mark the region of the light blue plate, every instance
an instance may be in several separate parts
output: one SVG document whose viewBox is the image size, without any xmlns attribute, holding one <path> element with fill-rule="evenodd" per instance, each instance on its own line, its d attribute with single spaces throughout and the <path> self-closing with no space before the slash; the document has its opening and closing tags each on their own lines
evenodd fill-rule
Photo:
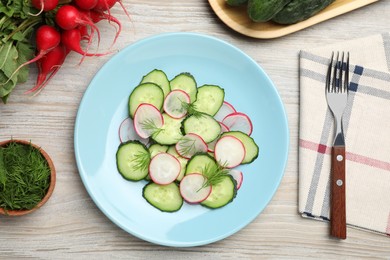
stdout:
<svg viewBox="0 0 390 260">
<path fill-rule="evenodd" d="M 150 242 L 162 245 L 180 247 L 196 246 L 215 242 L 235 233 L 254 220 L 270 201 L 278 187 L 283 176 L 288 154 L 289 136 L 287 120 L 282 102 L 272 82 L 258 64 L 240 50 L 221 40 L 204 35 L 189 33 L 171 33 L 151 37 L 132 44 L 117 54 L 103 66 L 91 82 L 83 97 L 78 112 L 75 127 L 75 154 L 81 178 L 88 192 L 96 204 L 108 218 L 124 230 L 137 237 Z M 215 84 L 225 88 L 225 100 L 234 105 L 237 110 L 247 114 L 252 120 L 254 127 L 252 136 L 260 147 L 259 159 L 249 165 L 239 167 L 244 172 L 244 181 L 234 201 L 223 208 L 212 210 L 197 205 L 184 204 L 181 210 L 175 213 L 163 213 L 150 205 L 142 198 L 142 189 L 146 182 L 132 182 L 124 180 L 117 171 L 115 155 L 119 144 L 118 131 L 120 123 L 128 116 L 127 104 L 129 95 L 134 87 L 138 84 L 143 76 L 155 68 L 163 70 L 170 79 L 182 72 L 190 72 L 195 78 L 199 86 L 206 84 Z"/>
</svg>

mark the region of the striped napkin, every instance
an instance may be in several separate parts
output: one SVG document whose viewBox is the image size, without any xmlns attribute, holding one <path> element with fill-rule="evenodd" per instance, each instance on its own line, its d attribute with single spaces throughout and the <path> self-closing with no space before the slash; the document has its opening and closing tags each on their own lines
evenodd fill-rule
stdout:
<svg viewBox="0 0 390 260">
<path fill-rule="evenodd" d="M 343 123 L 346 146 L 346 202 L 347 226 L 353 227 L 384 234 L 390 236 L 390 33 L 371 36 L 366 38 L 337 43 L 329 46 L 300 51 L 300 121 L 299 144 L 299 211 L 302 216 L 320 220 L 329 221 L 330 211 L 330 181 L 331 149 L 334 136 L 334 124 L 332 115 L 327 106 L 325 95 L 325 76 L 332 51 L 348 51 L 350 55 L 350 81 L 348 104 L 343 117 Z"/>
</svg>

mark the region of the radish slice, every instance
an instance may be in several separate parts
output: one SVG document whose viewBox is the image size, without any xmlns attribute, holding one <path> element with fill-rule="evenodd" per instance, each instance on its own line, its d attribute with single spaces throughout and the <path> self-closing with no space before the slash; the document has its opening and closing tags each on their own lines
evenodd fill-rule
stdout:
<svg viewBox="0 0 390 260">
<path fill-rule="evenodd" d="M 186 202 L 191 203 L 199 203 L 205 200 L 210 194 L 213 188 L 209 185 L 205 187 L 203 187 L 206 181 L 206 177 L 199 173 L 192 173 L 187 175 L 181 180 L 180 185 L 180 191 L 181 195 Z"/>
<path fill-rule="evenodd" d="M 215 152 L 214 150 L 215 157 L 218 163 L 222 166 L 229 168 L 233 168 L 239 165 L 243 161 L 246 152 L 243 144 L 238 138 L 231 136 L 224 136 L 218 140 L 215 146 Z"/>
<path fill-rule="evenodd" d="M 165 98 L 163 107 L 165 112 L 170 116 L 173 118 L 178 119 L 183 118 L 187 113 L 186 107 L 182 104 L 186 103 L 189 104 L 190 102 L 190 97 L 186 92 L 182 90 L 176 89 L 177 90 L 172 90 Z"/>
<path fill-rule="evenodd" d="M 184 136 L 176 143 L 175 148 L 178 154 L 183 157 L 187 159 L 191 158 L 193 155 L 199 152 L 207 152 L 208 148 L 207 144 L 204 141 L 199 135 L 193 133 L 189 133 Z"/>
<path fill-rule="evenodd" d="M 235 179 L 237 183 L 236 186 L 237 190 L 240 189 L 241 186 L 243 181 L 243 175 L 241 171 L 233 169 L 232 169 L 227 173 L 229 174 Z"/>
<path fill-rule="evenodd" d="M 226 116 L 222 121 L 230 130 L 231 131 L 240 131 L 250 136 L 252 132 L 253 128 L 253 127 L 252 123 L 250 119 L 246 114 L 240 112 L 236 112 Z"/>
<path fill-rule="evenodd" d="M 118 133 L 119 134 L 119 138 L 121 143 L 131 140 L 137 140 L 146 145 L 149 143 L 149 139 L 145 138 L 141 138 L 136 132 L 134 128 L 134 124 L 132 119 L 129 117 L 125 119 L 124 119 L 120 125 Z"/>
<path fill-rule="evenodd" d="M 208 152 L 214 152 L 216 142 L 218 141 L 218 137 L 217 139 L 213 141 L 210 143 L 208 143 Z M 221 122 L 218 123 L 221 125 L 221 133 L 227 132 L 230 131 L 228 127 Z"/>
<path fill-rule="evenodd" d="M 181 170 L 181 165 L 177 158 L 170 154 L 166 153 L 159 153 L 153 157 L 149 165 L 149 174 L 151 179 L 156 183 L 162 185 L 166 185 L 171 183 L 176 180 Z"/>
<path fill-rule="evenodd" d="M 214 116 L 214 118 L 218 121 L 222 121 L 226 116 L 230 114 L 235 113 L 237 112 L 235 108 L 229 103 L 225 101 L 224 101 L 221 107 L 218 111 Z"/>
<path fill-rule="evenodd" d="M 154 105 L 144 103 L 139 105 L 135 112 L 134 117 L 134 128 L 138 135 L 142 138 L 147 138 L 157 131 L 162 127 L 164 122 L 163 117 L 160 111 Z"/>
</svg>

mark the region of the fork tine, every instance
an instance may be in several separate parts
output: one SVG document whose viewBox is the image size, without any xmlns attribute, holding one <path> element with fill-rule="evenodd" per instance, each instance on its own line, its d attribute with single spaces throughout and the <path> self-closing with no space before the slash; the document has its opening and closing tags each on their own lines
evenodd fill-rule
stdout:
<svg viewBox="0 0 390 260">
<path fill-rule="evenodd" d="M 344 52 L 342 52 L 341 59 L 342 60 L 338 61 L 338 65 L 337 67 L 339 75 L 338 80 L 337 89 L 337 93 L 342 92 L 343 92 L 343 77 L 344 61 Z"/>
<path fill-rule="evenodd" d="M 346 64 L 345 71 L 345 79 L 344 84 L 343 88 L 344 86 L 344 91 L 347 92 L 348 92 L 349 76 L 349 52 L 347 52 Z"/>
<path fill-rule="evenodd" d="M 331 58 L 329 63 L 328 68 L 326 79 L 326 91 L 329 92 L 330 92 L 331 78 L 331 74 L 333 62 L 334 52 L 332 52 Z"/>
<path fill-rule="evenodd" d="M 337 75 L 337 70 L 339 57 L 339 53 L 338 51 L 336 56 L 335 63 L 333 74 L 332 87 L 330 92 L 336 92 L 336 88 L 337 80 L 336 81 Z"/>
</svg>

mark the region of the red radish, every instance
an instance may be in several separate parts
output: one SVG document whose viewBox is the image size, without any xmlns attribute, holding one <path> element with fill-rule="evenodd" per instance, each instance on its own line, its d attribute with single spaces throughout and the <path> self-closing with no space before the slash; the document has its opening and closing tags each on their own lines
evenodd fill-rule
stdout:
<svg viewBox="0 0 390 260">
<path fill-rule="evenodd" d="M 71 5 L 62 5 L 58 10 L 55 18 L 56 24 L 65 30 L 70 30 L 75 28 L 81 25 L 86 25 L 90 26 L 99 33 L 98 29 L 90 19 L 75 7 Z"/>
<path fill-rule="evenodd" d="M 119 138 L 121 143 L 131 140 L 137 140 L 146 145 L 149 143 L 149 140 L 144 138 L 139 137 L 134 128 L 134 124 L 132 119 L 129 117 L 128 117 L 124 120 L 123 120 L 119 127 L 118 134 L 119 134 Z"/>
<path fill-rule="evenodd" d="M 231 136 L 222 136 L 217 142 L 215 146 L 214 155 L 215 153 L 215 158 L 220 165 L 227 168 L 233 168 L 241 164 L 241 163 L 245 157 L 246 152 L 243 144 L 238 138 Z"/>
<path fill-rule="evenodd" d="M 162 185 L 166 185 L 171 183 L 176 180 L 180 173 L 181 167 L 180 163 L 176 157 L 168 153 L 163 153 L 158 154 L 154 156 L 150 162 L 149 167 L 149 174 L 153 182 Z"/>
<path fill-rule="evenodd" d="M 46 11 L 50 11 L 56 8 L 58 4 L 59 0 L 31 0 L 31 3 L 36 9 L 41 10 L 36 14 L 33 15 L 36 16 L 40 15 L 43 11 L 48 12 Z"/>
<path fill-rule="evenodd" d="M 208 198 L 209 195 L 211 194 L 212 188 L 210 185 L 204 186 L 206 182 L 206 177 L 203 175 L 199 173 L 192 173 L 187 175 L 181 180 L 180 185 L 180 192 L 183 199 L 189 203 L 199 203 L 203 201 Z"/>
<path fill-rule="evenodd" d="M 199 135 L 193 133 L 189 133 L 184 136 L 176 143 L 175 148 L 177 153 L 181 156 L 187 159 L 189 159 L 195 154 L 201 152 L 207 152 L 207 145 L 204 141 Z"/>
<path fill-rule="evenodd" d="M 92 40 L 92 37 L 90 32 L 88 26 L 84 26 L 86 25 L 77 27 L 80 32 L 81 38 L 81 40 L 85 40 L 89 42 L 90 41 Z"/>
<path fill-rule="evenodd" d="M 245 114 L 240 112 L 236 112 L 231 114 L 230 114 L 225 117 L 222 122 L 223 123 L 231 130 L 229 131 L 240 131 L 250 136 L 253 130 L 253 126 L 251 121 L 249 117 Z"/>
<path fill-rule="evenodd" d="M 82 40 L 80 30 L 78 29 L 72 29 L 70 30 L 64 30 L 61 35 L 61 41 L 65 47 L 69 50 L 74 51 L 82 55 L 83 55 L 83 57 L 80 62 L 80 64 L 83 60 L 85 56 L 103 56 L 109 53 L 90 53 L 86 51 L 83 50 L 80 45 Z M 90 45 L 90 39 L 89 41 L 88 45 L 89 43 Z"/>
<path fill-rule="evenodd" d="M 166 97 L 164 101 L 164 105 L 163 106 L 166 113 L 173 118 L 179 119 L 183 117 L 187 114 L 187 111 L 183 103 L 189 104 L 190 102 L 190 97 L 185 91 L 176 89 L 178 90 L 172 90 Z"/>
<path fill-rule="evenodd" d="M 234 178 L 236 182 L 236 186 L 237 190 L 240 189 L 241 186 L 243 181 L 243 175 L 241 171 L 235 169 L 231 169 L 228 173 L 229 174 Z"/>
<path fill-rule="evenodd" d="M 210 152 L 214 152 L 216 142 L 218 141 L 218 137 L 216 140 L 212 141 L 212 142 L 207 144 L 208 146 L 208 151 Z M 221 125 L 221 133 L 228 132 L 229 130 L 229 128 L 221 122 L 218 123 Z"/>
<path fill-rule="evenodd" d="M 214 116 L 214 117 L 217 121 L 221 121 L 228 115 L 236 112 L 236 109 L 229 103 L 225 101 L 224 101 L 221 107 L 218 111 Z"/>
<path fill-rule="evenodd" d="M 92 36 L 94 31 L 96 31 L 98 36 L 98 46 L 100 42 L 100 33 L 98 28 L 91 20 L 88 16 L 81 12 L 75 7 L 71 5 L 62 5 L 58 10 L 56 14 L 55 20 L 57 25 L 63 29 L 66 30 L 71 30 L 76 28 L 79 26 L 90 26 L 92 31 L 91 34 L 91 38 Z M 90 45 L 90 41 L 88 46 L 89 47 Z"/>
<path fill-rule="evenodd" d="M 142 138 L 147 138 L 151 136 L 163 126 L 164 122 L 163 117 L 159 109 L 154 106 L 150 104 L 142 103 L 137 108 L 134 115 L 134 128 L 138 135 Z"/>
<path fill-rule="evenodd" d="M 108 20 L 110 23 L 111 21 L 118 25 L 118 29 L 115 36 L 114 40 L 112 44 L 116 44 L 115 43 L 122 29 L 122 26 L 119 20 L 110 14 L 108 13 L 104 13 L 103 11 L 91 10 L 90 10 L 88 15 L 94 23 L 96 23 L 102 20 Z"/>
<path fill-rule="evenodd" d="M 118 2 L 121 6 L 126 15 L 130 18 L 130 16 L 123 4 L 122 0 L 98 0 L 97 4 L 94 8 L 95 10 L 100 11 L 108 11 L 109 16 L 110 14 L 110 8 L 111 8 Z"/>
<path fill-rule="evenodd" d="M 38 75 L 36 85 L 25 93 L 29 93 L 34 92 L 43 88 L 48 82 L 57 72 L 60 68 L 64 62 L 67 55 L 67 52 L 65 48 L 61 43 L 53 49 L 36 62 L 38 69 Z"/>
<path fill-rule="evenodd" d="M 221 133 L 227 132 L 231 130 L 223 123 L 221 122 L 218 123 L 221 125 Z"/>
<path fill-rule="evenodd" d="M 120 2 L 120 0 L 98 0 L 98 1 L 97 5 L 93 8 L 96 10 L 101 11 L 106 11 L 110 9 L 114 6 L 116 2 Z"/>
<path fill-rule="evenodd" d="M 6 82 L 0 84 L 0 85 L 4 85 L 8 83 L 8 81 L 12 79 L 15 74 L 16 73 L 23 67 L 32 63 L 35 62 L 40 59 L 46 54 L 52 50 L 58 45 L 59 45 L 61 38 L 60 34 L 54 27 L 47 25 L 42 25 L 37 29 L 36 34 L 36 48 L 38 52 L 36 56 L 32 59 L 20 65 L 12 74 Z"/>
<path fill-rule="evenodd" d="M 88 10 L 93 9 L 96 5 L 98 1 L 99 0 L 74 0 L 75 4 L 81 9 L 84 10 Z"/>
</svg>

